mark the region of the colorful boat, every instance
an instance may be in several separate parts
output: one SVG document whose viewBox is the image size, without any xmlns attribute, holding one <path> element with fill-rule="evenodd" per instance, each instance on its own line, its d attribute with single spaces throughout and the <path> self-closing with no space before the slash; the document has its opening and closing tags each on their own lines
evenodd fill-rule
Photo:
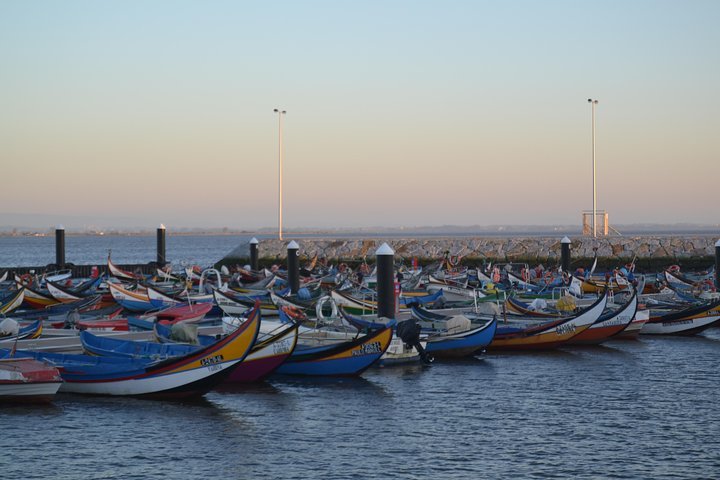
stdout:
<svg viewBox="0 0 720 480">
<path fill-rule="evenodd" d="M 246 383 L 260 381 L 272 373 L 292 354 L 297 342 L 298 323 L 283 324 L 276 328 L 266 329 L 262 321 L 261 331 L 249 354 L 226 379 L 224 383 Z M 218 338 L 213 336 L 199 335 L 197 345 L 182 343 L 177 343 L 171 339 L 171 328 L 165 325 L 155 324 L 155 336 L 160 343 L 154 342 L 132 342 L 124 340 L 117 340 L 106 337 L 100 337 L 82 333 L 83 348 L 89 353 L 97 355 L 131 358 L 162 359 L 172 358 L 192 352 L 217 342 Z"/>
<path fill-rule="evenodd" d="M 608 294 L 607 288 L 594 304 L 579 313 L 568 317 L 557 319 L 551 319 L 541 323 L 537 323 L 538 319 L 529 319 L 525 321 L 516 321 L 510 324 L 503 322 L 499 324 L 493 340 L 487 350 L 513 350 L 546 349 L 555 348 L 566 343 L 572 338 L 590 327 L 601 315 L 607 303 Z"/>
<path fill-rule="evenodd" d="M 259 330 L 260 320 L 259 309 L 254 308 L 247 321 L 231 334 L 211 345 L 182 357 L 151 363 L 144 360 L 131 360 L 118 358 L 46 353 L 18 350 L 15 356 L 49 361 L 58 366 L 64 381 L 60 391 L 96 395 L 139 396 L 158 398 L 184 398 L 202 395 L 226 379 L 245 358 L 254 344 Z"/>
<path fill-rule="evenodd" d="M 644 335 L 648 334 L 653 335 L 692 335 L 703 331 L 720 323 L 720 300 L 715 302 L 689 307 L 681 310 L 663 314 L 659 314 L 651 312 L 650 317 L 641 330 L 640 334 Z"/>
<path fill-rule="evenodd" d="M 33 309 L 42 310 L 50 306 L 62 303 L 48 293 L 45 293 L 35 288 L 28 286 L 24 286 L 25 291 L 24 292 L 23 304 Z M 19 288 L 23 288 L 23 283 L 15 281 Z"/>
<path fill-rule="evenodd" d="M 315 376 L 347 376 L 358 375 L 379 360 L 388 348 L 393 336 L 392 325 L 388 327 L 345 341 L 325 337 L 320 331 L 320 336 L 315 336 L 311 330 L 304 329 L 299 333 L 300 340 L 291 356 L 275 371 L 281 374 Z"/>
<path fill-rule="evenodd" d="M 12 292 L 8 294 L 4 297 L 0 299 L 0 315 L 5 315 L 11 312 L 16 309 L 22 304 L 24 297 L 25 292 L 25 288 L 20 288 L 16 291 Z"/>
<path fill-rule="evenodd" d="M 421 338 L 426 352 L 434 357 L 443 358 L 457 358 L 475 355 L 489 345 L 493 338 L 497 327 L 497 322 L 495 318 L 486 319 L 475 324 L 468 318 L 463 315 L 448 316 L 435 314 L 414 304 L 411 308 L 412 315 L 420 326 Z M 386 326 L 386 322 L 374 316 L 361 317 L 352 315 L 346 311 L 345 307 L 340 307 L 339 311 L 343 318 L 360 330 Z M 432 316 L 432 319 L 428 319 L 428 315 Z M 403 320 L 396 324 L 401 325 Z"/>
<path fill-rule="evenodd" d="M 650 317 L 650 310 L 643 305 L 639 305 L 635 315 L 629 325 L 621 332 L 613 337 L 612 340 L 625 339 L 637 339 L 642 329 L 649 319 Z"/>
<path fill-rule="evenodd" d="M 151 301 L 146 291 L 144 290 L 130 290 L 119 284 L 108 282 L 107 284 L 110 292 L 113 298 L 118 304 L 131 311 L 136 312 L 146 312 L 156 308 Z"/>
<path fill-rule="evenodd" d="M 62 384 L 62 378 L 57 368 L 43 361 L 39 361 L 31 358 L 23 358 L 7 357 L 0 359 L 0 402 L 34 403 L 51 401 Z"/>
<path fill-rule="evenodd" d="M 636 314 L 638 305 L 638 297 L 636 288 L 632 287 L 632 294 L 625 304 L 614 310 L 604 312 L 597 321 L 593 323 L 590 327 L 569 340 L 569 344 L 598 344 L 619 334 L 623 331 L 630 325 Z"/>
<path fill-rule="evenodd" d="M 23 340 L 24 339 L 32 339 L 40 337 L 42 333 L 43 327 L 43 320 L 37 320 L 22 327 L 19 327 L 16 334 L 2 335 L 2 332 L 0 332 L 0 341 L 11 339 Z"/>
<path fill-rule="evenodd" d="M 108 255 L 107 266 L 108 264 L 108 270 L 111 275 L 121 280 L 131 282 L 137 281 L 146 279 L 144 275 L 139 273 L 134 273 L 124 270 L 113 263 L 111 259 L 110 255 Z"/>
</svg>

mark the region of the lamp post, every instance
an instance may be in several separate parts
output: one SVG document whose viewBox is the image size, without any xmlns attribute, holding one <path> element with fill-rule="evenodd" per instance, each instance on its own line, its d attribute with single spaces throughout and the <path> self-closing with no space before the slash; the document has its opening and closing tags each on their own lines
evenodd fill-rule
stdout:
<svg viewBox="0 0 720 480">
<path fill-rule="evenodd" d="M 592 148 L 593 190 L 593 209 L 592 213 L 593 229 L 593 237 L 596 238 L 597 237 L 596 230 L 596 214 L 597 210 L 596 205 L 596 170 L 595 147 L 595 108 L 598 103 L 598 100 L 589 98 L 588 101 L 591 105 L 592 129 Z"/>
<path fill-rule="evenodd" d="M 278 173 L 278 235 L 280 240 L 283 240 L 282 233 L 282 180 L 283 158 L 283 147 L 282 120 L 287 111 L 283 110 L 280 110 L 276 108 L 274 112 L 278 114 L 279 143 L 278 150 L 278 166 L 279 164 Z"/>
</svg>

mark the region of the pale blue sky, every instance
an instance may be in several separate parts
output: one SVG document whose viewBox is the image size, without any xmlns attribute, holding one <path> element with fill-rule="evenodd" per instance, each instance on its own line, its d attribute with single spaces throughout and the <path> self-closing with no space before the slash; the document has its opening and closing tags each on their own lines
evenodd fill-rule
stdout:
<svg viewBox="0 0 720 480">
<path fill-rule="evenodd" d="M 19 215 L 49 214 L 53 223 L 73 224 L 79 217 L 108 226 L 149 225 L 248 228 L 277 225 L 277 107 L 285 108 L 285 227 L 401 226 L 455 224 L 580 224 L 580 211 L 592 208 L 590 113 L 587 97 L 598 98 L 597 121 L 598 208 L 609 210 L 611 223 L 658 222 L 719 223 L 715 193 L 720 172 L 717 144 L 720 71 L 718 56 L 720 1 L 515 2 L 442 2 L 0 1 L 0 152 L 4 181 L 0 194 L 0 223 L 15 222 Z"/>
</svg>

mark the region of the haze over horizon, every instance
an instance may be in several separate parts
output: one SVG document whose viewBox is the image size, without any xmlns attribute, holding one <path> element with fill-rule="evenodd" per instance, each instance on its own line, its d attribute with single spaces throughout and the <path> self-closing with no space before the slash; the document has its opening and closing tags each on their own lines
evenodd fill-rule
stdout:
<svg viewBox="0 0 720 480">
<path fill-rule="evenodd" d="M 598 208 L 608 210 L 611 224 L 719 224 L 715 195 L 720 168 L 717 155 L 720 67 L 715 50 L 720 43 L 720 3 L 711 1 L 504 2 L 481 1 L 293 2 L 252 3 L 223 1 L 24 2 L 11 0 L 0 3 L 0 105 L 0 149 L 5 181 L 0 193 L 0 224 L 96 225 L 101 228 L 146 227 L 257 229 L 277 225 L 278 119 L 272 108 L 284 108 L 284 221 L 285 229 L 462 225 L 581 225 L 581 211 L 592 209 L 592 174 L 590 97 L 600 100 L 596 111 Z"/>
</svg>

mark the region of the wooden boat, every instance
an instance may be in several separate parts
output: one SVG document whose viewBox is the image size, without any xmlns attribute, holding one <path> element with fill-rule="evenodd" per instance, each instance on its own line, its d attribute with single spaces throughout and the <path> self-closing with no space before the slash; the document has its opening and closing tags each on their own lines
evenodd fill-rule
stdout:
<svg viewBox="0 0 720 480">
<path fill-rule="evenodd" d="M 102 277 L 98 277 L 83 282 L 74 287 L 68 287 L 57 282 L 47 281 L 46 286 L 50 295 L 57 300 L 63 302 L 75 301 L 98 293 L 97 288 L 102 282 Z"/>
<path fill-rule="evenodd" d="M 150 302 L 154 308 L 166 308 L 172 306 L 179 305 L 183 303 L 188 303 L 177 299 L 174 295 L 165 292 L 151 285 L 146 285 L 146 291 L 148 298 Z M 183 294 L 187 292 L 187 290 L 183 290 Z"/>
<path fill-rule="evenodd" d="M 278 316 L 278 307 L 271 302 L 269 295 L 266 300 L 252 297 L 246 297 L 239 294 L 234 294 L 230 292 L 225 292 L 215 289 L 213 293 L 215 299 L 215 303 L 219 306 L 222 311 L 229 315 L 236 316 L 241 315 L 249 309 L 253 305 L 255 301 L 260 301 L 261 311 L 263 316 Z"/>
<path fill-rule="evenodd" d="M 258 337 L 249 354 L 226 379 L 224 383 L 246 383 L 260 381 L 272 373 L 292 354 L 297 342 L 298 323 L 283 324 L 276 328 L 265 328 L 263 321 Z M 156 338 L 160 343 L 119 340 L 107 337 L 100 337 L 85 333 L 81 334 L 81 338 L 85 352 L 97 355 L 131 358 L 162 359 L 172 358 L 192 352 L 216 342 L 218 338 L 214 336 L 198 335 L 198 344 L 177 343 L 171 339 L 172 334 L 169 325 L 154 324 L 154 330 Z"/>
<path fill-rule="evenodd" d="M 346 292 L 334 290 L 331 293 L 331 298 L 336 305 L 344 307 L 347 312 L 351 314 L 371 314 L 377 311 L 377 302 L 374 300 L 369 300 L 356 297 Z M 445 295 L 445 290 L 441 288 L 429 293 L 421 294 L 414 292 L 409 295 L 402 294 L 398 296 L 398 308 L 402 310 L 408 310 L 412 304 L 422 305 L 435 302 Z"/>
<path fill-rule="evenodd" d="M 17 334 L 2 335 L 2 332 L 0 332 L 0 341 L 11 339 L 23 340 L 24 339 L 32 339 L 40 337 L 42 333 L 43 329 L 43 320 L 37 320 L 19 328 Z"/>
<path fill-rule="evenodd" d="M 163 309 L 157 312 L 147 313 L 139 318 L 158 322 L 162 324 L 172 324 L 180 322 L 195 323 L 202 321 L 207 314 L 213 309 L 214 305 L 211 303 L 199 303 L 197 304 L 181 304 Z"/>
<path fill-rule="evenodd" d="M 345 376 L 358 375 L 379 360 L 389 347 L 393 336 L 392 325 L 363 335 L 357 334 L 349 339 L 340 331 L 337 337 L 330 332 L 325 332 L 301 327 L 299 334 L 299 341 L 292 355 L 277 369 L 277 373 L 282 374 L 312 376 Z"/>
<path fill-rule="evenodd" d="M 582 283 L 581 290 L 582 288 L 582 293 L 599 294 L 603 292 L 606 287 L 610 289 L 615 292 L 628 288 L 628 284 L 618 284 L 616 280 L 612 277 L 607 281 L 603 281 L 591 279 L 580 279 Z"/>
<path fill-rule="evenodd" d="M 20 288 L 16 291 L 10 293 L 4 297 L 0 299 L 0 315 L 5 315 L 11 312 L 16 309 L 22 304 L 24 297 L 25 292 L 25 288 Z"/>
<path fill-rule="evenodd" d="M 611 338 L 614 340 L 621 339 L 637 339 L 643 327 L 650 317 L 650 311 L 643 305 L 639 305 L 635 315 L 629 325 L 622 331 L 618 334 Z"/>
<path fill-rule="evenodd" d="M 49 353 L 18 350 L 15 356 L 49 361 L 58 366 L 64 381 L 60 391 L 97 395 L 140 396 L 159 398 L 184 398 L 202 395 L 226 379 L 245 358 L 255 342 L 259 330 L 260 320 L 259 308 L 254 308 L 247 321 L 231 334 L 213 344 L 184 356 L 153 363 L 143 360 L 131 360 L 118 358 Z"/>
<path fill-rule="evenodd" d="M 23 358 L 7 357 L 0 359 L 0 402 L 34 403 L 51 401 L 62 384 L 62 378 L 57 368 L 43 361 L 39 361 L 31 358 Z"/>
<path fill-rule="evenodd" d="M 133 273 L 122 269 L 113 263 L 110 256 L 109 254 L 107 259 L 108 268 L 108 272 L 113 276 L 121 280 L 131 282 L 137 281 L 146 279 L 144 275 L 140 274 Z"/>
<path fill-rule="evenodd" d="M 475 355 L 489 345 L 493 338 L 497 327 L 497 320 L 492 318 L 481 321 L 473 325 L 470 319 L 462 315 L 451 316 L 434 314 L 417 306 L 413 305 L 411 309 L 412 315 L 420 325 L 425 351 L 434 357 L 445 358 L 456 358 Z M 349 314 L 344 307 L 339 307 L 340 314 L 350 323 L 359 329 L 377 328 L 386 326 L 385 322 L 375 316 L 360 317 Z M 401 325 L 403 320 L 396 324 Z"/>
<path fill-rule="evenodd" d="M 108 282 L 108 288 L 113 298 L 118 304 L 131 311 L 136 312 L 145 312 L 156 308 L 151 301 L 146 291 L 142 291 L 138 290 L 132 291 L 119 284 Z"/>
<path fill-rule="evenodd" d="M 55 305 L 61 302 L 56 299 L 49 294 L 32 287 L 25 285 L 21 282 L 16 280 L 17 288 L 25 288 L 24 292 L 23 305 L 35 309 L 42 310 L 49 306 Z"/>
<path fill-rule="evenodd" d="M 626 303 L 615 310 L 603 312 L 599 319 L 595 322 L 587 329 L 573 337 L 569 340 L 568 344 L 598 344 L 617 335 L 627 328 L 631 323 L 636 314 L 638 305 L 638 295 L 636 290 L 633 286 L 632 294 Z"/>
<path fill-rule="evenodd" d="M 499 324 L 493 340 L 487 350 L 518 350 L 555 348 L 565 343 L 591 326 L 600 316 L 604 310 L 607 303 L 608 293 L 607 288 L 594 304 L 579 313 L 568 317 L 557 319 L 549 319 L 537 324 L 538 319 L 531 319 L 510 324 L 503 322 Z"/>
<path fill-rule="evenodd" d="M 681 310 L 668 313 L 660 314 L 655 313 L 651 310 L 650 317 L 640 332 L 643 335 L 692 335 L 714 326 L 720 324 L 720 301 L 716 301 L 711 303 L 707 303 L 697 306 L 692 306 Z"/>
</svg>

